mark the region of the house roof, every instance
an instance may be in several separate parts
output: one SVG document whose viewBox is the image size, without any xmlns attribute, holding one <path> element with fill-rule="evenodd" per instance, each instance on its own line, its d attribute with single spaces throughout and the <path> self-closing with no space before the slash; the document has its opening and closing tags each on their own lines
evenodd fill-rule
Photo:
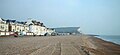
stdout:
<svg viewBox="0 0 120 55">
<path fill-rule="evenodd" d="M 0 18 L 0 21 L 6 21 L 2 18 Z"/>
<path fill-rule="evenodd" d="M 43 23 L 40 22 L 35 20 L 30 20 L 32 21 L 26 22 L 30 25 L 38 25 L 44 27 L 45 27 Z"/>
<path fill-rule="evenodd" d="M 4 21 L 9 22 L 13 22 L 13 23 L 17 21 L 15 20 L 8 20 L 10 19 Z"/>
</svg>

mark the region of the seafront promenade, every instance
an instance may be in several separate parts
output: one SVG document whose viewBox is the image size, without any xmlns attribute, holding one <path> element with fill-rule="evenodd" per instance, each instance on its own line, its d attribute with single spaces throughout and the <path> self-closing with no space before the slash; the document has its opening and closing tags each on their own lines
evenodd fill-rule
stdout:
<svg viewBox="0 0 120 55">
<path fill-rule="evenodd" d="M 95 37 L 83 35 L 74 35 L 76 36 L 70 35 L 72 36 L 40 36 L 42 37 L 38 36 L 33 37 L 31 36 L 32 37 L 27 36 L 26 38 L 26 36 L 22 37 L 16 37 L 18 38 L 12 37 L 0 37 L 0 55 L 120 55 L 120 46 L 109 42 L 104 41 Z"/>
</svg>

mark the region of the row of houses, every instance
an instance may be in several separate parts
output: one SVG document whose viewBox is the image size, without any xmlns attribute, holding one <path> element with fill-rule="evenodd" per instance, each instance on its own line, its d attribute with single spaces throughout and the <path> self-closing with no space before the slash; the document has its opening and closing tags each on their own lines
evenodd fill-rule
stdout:
<svg viewBox="0 0 120 55">
<path fill-rule="evenodd" d="M 6 32 L 8 36 L 9 35 L 11 34 L 12 31 L 12 33 L 16 32 L 20 33 L 23 32 L 25 36 L 26 35 L 44 35 L 49 34 L 50 35 L 56 30 L 48 28 L 42 23 L 38 21 L 34 20 L 29 20 L 25 22 L 15 21 L 17 20 L 12 20 L 8 19 L 6 20 L 2 18 L 0 18 L 0 35 L 6 35 Z M 10 34 L 8 34 L 8 33 L 9 33 Z"/>
</svg>

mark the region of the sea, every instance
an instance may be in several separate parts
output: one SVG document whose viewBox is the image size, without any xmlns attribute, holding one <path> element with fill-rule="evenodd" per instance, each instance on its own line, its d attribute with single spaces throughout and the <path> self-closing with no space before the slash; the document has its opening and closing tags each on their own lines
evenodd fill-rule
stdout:
<svg viewBox="0 0 120 55">
<path fill-rule="evenodd" d="M 101 35 L 97 36 L 94 36 L 100 38 L 107 41 L 115 43 L 120 45 L 120 35 Z"/>
</svg>

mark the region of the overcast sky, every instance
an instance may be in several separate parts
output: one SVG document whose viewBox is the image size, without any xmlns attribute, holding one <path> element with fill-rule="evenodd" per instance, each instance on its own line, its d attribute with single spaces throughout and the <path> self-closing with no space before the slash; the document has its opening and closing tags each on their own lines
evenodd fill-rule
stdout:
<svg viewBox="0 0 120 55">
<path fill-rule="evenodd" d="M 14 19 L 22 21 L 26 21 L 28 17 L 29 18 L 32 18 L 38 20 L 42 22 L 48 27 L 67 27 L 80 26 L 83 33 L 99 34 L 108 35 L 120 35 L 120 0 L 0 0 L 0 17 L 7 19 Z"/>
</svg>

